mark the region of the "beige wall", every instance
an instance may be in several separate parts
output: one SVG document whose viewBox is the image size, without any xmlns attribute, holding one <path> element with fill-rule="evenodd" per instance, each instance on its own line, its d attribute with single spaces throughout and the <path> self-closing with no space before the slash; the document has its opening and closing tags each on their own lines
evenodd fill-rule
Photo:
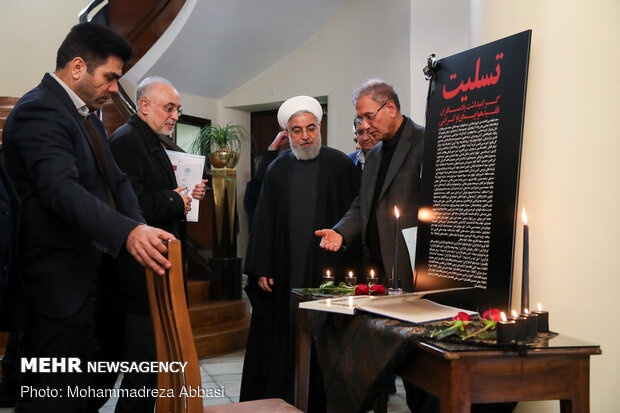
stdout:
<svg viewBox="0 0 620 413">
<path fill-rule="evenodd" d="M 283 101 L 294 95 L 328 96 L 329 123 L 328 127 L 329 145 L 348 153 L 354 150 L 351 128 L 354 111 L 351 101 L 352 90 L 363 81 L 370 77 L 382 77 L 392 82 L 400 93 L 404 113 L 409 113 L 410 74 L 409 61 L 409 2 L 401 0 L 351 0 L 302 47 L 272 67 L 222 99 L 222 106 L 231 107 Z"/>
<path fill-rule="evenodd" d="M 434 52 L 440 57 L 531 28 L 533 33 L 526 112 L 519 207 L 526 205 L 530 222 L 531 302 L 542 302 L 551 312 L 551 325 L 553 330 L 601 344 L 605 354 L 592 358 L 591 412 L 610 413 L 620 411 L 617 387 L 620 382 L 620 334 L 614 323 L 616 295 L 620 288 L 620 254 L 615 251 L 620 242 L 620 194 L 618 156 L 620 152 L 620 133 L 615 123 L 616 96 L 620 95 L 620 50 L 616 44 L 620 36 L 620 3 L 615 0 L 595 0 L 588 2 L 573 0 L 486 0 L 425 2 L 418 0 L 350 0 L 336 16 L 298 50 L 220 101 L 186 94 L 181 95 L 186 113 L 224 123 L 231 121 L 249 127 L 249 112 L 235 107 L 282 101 L 295 94 L 328 95 L 330 145 L 346 152 L 351 151 L 351 89 L 368 77 L 380 76 L 393 82 L 400 93 L 404 112 L 422 124 L 427 83 L 420 79 L 427 54 Z M 82 0 L 0 0 L 0 57 L 0 95 L 21 95 L 37 84 L 44 72 L 54 69 L 56 49 L 86 3 Z M 559 412 L 558 402 L 521 403 L 518 412 L 546 413 Z M 249 175 L 247 150 L 238 167 L 239 201 Z M 519 299 L 521 235 L 519 231 L 515 256 L 515 305 Z M 244 254 L 247 226 L 242 212 L 239 251 Z M 471 21 L 466 7 L 471 3 Z"/>
<path fill-rule="evenodd" d="M 470 48 L 470 7 L 469 2 L 461 0 L 445 0 L 430 2 L 426 0 L 411 0 L 411 75 L 411 116 L 418 123 L 425 124 L 426 97 L 428 92 L 429 83 L 425 80 L 422 69 L 426 66 L 428 56 L 434 53 L 438 59 L 443 58 Z"/>
<path fill-rule="evenodd" d="M 350 154 L 354 149 L 351 130 L 354 111 L 351 101 L 352 90 L 363 81 L 371 77 L 381 77 L 393 83 L 399 92 L 403 113 L 409 113 L 410 104 L 409 29 L 409 2 L 402 0 L 351 0 L 308 41 L 293 53 L 221 100 L 222 109 L 281 102 L 295 95 L 327 96 L 329 116 L 328 131 L 329 146 Z M 246 181 L 250 177 L 249 165 L 249 152 L 245 152 L 239 164 L 238 175 L 240 202 Z M 238 244 L 240 256 L 244 256 L 247 243 L 247 217 L 240 207 L 241 231 Z"/>
<path fill-rule="evenodd" d="M 620 381 L 620 332 L 615 326 L 618 306 L 620 255 L 617 250 L 620 244 L 620 183 L 620 164 L 617 159 L 620 152 L 620 130 L 617 124 L 617 97 L 620 93 L 620 48 L 616 45 L 620 35 L 620 3 L 615 0 L 580 1 L 552 0 L 544 1 L 474 0 L 472 4 L 472 44 L 478 45 L 528 29 L 533 29 L 523 144 L 519 209 L 525 204 L 530 224 L 530 286 L 532 303 L 542 302 L 551 313 L 551 326 L 554 331 L 600 344 L 604 355 L 591 358 L 591 412 L 614 413 L 620 411 L 618 388 Z M 559 412 L 558 402 L 523 403 L 517 411 L 537 413 Z M 516 274 L 521 275 L 521 247 L 515 253 Z M 519 303 L 519 277 L 516 277 L 514 303 Z M 516 244 L 521 245 L 521 231 Z"/>
<path fill-rule="evenodd" d="M 82 0 L 0 0 L 0 57 L 2 61 L 0 68 L 0 95 L 7 96 L 21 96 L 38 84 L 44 73 L 55 69 L 56 52 L 60 44 L 72 26 L 78 23 L 78 14 L 87 5 L 88 1 Z"/>
</svg>

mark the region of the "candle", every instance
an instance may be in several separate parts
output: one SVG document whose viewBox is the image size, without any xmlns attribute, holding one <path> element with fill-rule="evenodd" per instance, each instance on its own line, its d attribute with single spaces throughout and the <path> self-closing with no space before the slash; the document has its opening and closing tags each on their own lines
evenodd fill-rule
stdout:
<svg viewBox="0 0 620 413">
<path fill-rule="evenodd" d="M 345 277 L 345 282 L 350 285 L 354 285 L 357 284 L 357 278 L 352 271 L 349 271 L 347 277 Z"/>
<path fill-rule="evenodd" d="M 515 341 L 516 323 L 514 320 L 507 320 L 505 313 L 501 311 L 501 321 L 497 322 L 496 326 L 497 334 L 497 345 L 509 345 Z"/>
<path fill-rule="evenodd" d="M 527 216 L 524 207 L 522 211 L 523 229 L 523 252 L 522 275 L 521 307 L 523 312 L 524 309 L 529 308 L 529 228 L 527 222 Z"/>
<path fill-rule="evenodd" d="M 525 308 L 521 316 L 527 318 L 527 326 L 526 335 L 528 339 L 535 339 L 537 336 L 537 328 L 538 330 L 537 321 L 537 315 L 530 313 L 528 308 Z"/>
<path fill-rule="evenodd" d="M 376 284 L 377 280 L 377 278 L 373 269 L 371 269 L 368 281 L 369 284 Z"/>
<path fill-rule="evenodd" d="M 516 310 L 512 310 L 512 315 L 511 320 L 515 321 L 515 341 L 521 341 L 525 340 L 527 331 L 527 318 L 521 317 L 517 314 Z"/>
<path fill-rule="evenodd" d="M 334 277 L 331 274 L 330 270 L 327 270 L 326 273 L 323 278 L 323 282 L 334 281 Z"/>
<path fill-rule="evenodd" d="M 538 332 L 543 333 L 548 333 L 549 331 L 549 315 L 548 311 L 544 311 L 542 310 L 542 306 L 539 302 L 538 306 L 538 310 L 533 312 L 533 313 L 537 314 L 538 318 Z"/>
<path fill-rule="evenodd" d="M 395 289 L 400 288 L 400 280 L 398 274 L 398 263 L 399 229 L 399 220 L 400 214 L 398 208 L 394 205 L 395 223 L 395 228 L 394 251 L 394 260 L 392 278 L 390 288 Z"/>
</svg>

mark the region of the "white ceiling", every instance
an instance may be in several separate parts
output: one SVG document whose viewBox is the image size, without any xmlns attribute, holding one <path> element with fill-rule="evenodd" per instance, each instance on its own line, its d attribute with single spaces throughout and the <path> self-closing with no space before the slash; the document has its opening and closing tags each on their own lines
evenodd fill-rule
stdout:
<svg viewBox="0 0 620 413">
<path fill-rule="evenodd" d="M 197 0 L 187 20 L 169 46 L 144 75 L 156 74 L 169 79 L 180 92 L 220 99 L 258 75 L 293 52 L 314 35 L 348 0 Z"/>
</svg>

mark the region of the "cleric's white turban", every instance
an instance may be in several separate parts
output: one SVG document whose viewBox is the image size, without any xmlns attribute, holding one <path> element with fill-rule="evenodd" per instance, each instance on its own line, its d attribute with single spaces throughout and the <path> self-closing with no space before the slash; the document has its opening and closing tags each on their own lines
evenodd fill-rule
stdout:
<svg viewBox="0 0 620 413">
<path fill-rule="evenodd" d="M 323 113 L 320 103 L 311 96 L 299 96 L 293 97 L 285 101 L 279 108 L 277 118 L 282 129 L 286 129 L 288 121 L 293 114 L 301 110 L 309 112 L 315 115 L 319 123 L 321 121 Z"/>
</svg>

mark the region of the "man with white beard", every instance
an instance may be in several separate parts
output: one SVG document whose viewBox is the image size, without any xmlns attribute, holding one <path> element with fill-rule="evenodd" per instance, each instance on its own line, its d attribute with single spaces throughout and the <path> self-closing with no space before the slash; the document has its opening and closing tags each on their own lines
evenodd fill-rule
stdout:
<svg viewBox="0 0 620 413">
<path fill-rule="evenodd" d="M 322 117 L 322 107 L 316 99 L 306 96 L 298 96 L 283 102 L 278 113 L 279 125 L 288 132 L 291 150 L 283 153 L 271 163 L 265 176 L 255 215 L 246 256 L 244 271 L 248 276 L 246 288 L 253 310 L 242 380 L 240 401 L 277 397 L 293 403 L 295 336 L 295 303 L 290 301 L 290 290 L 294 288 L 319 286 L 325 269 L 331 269 L 334 274 L 341 276 L 354 264 L 361 262 L 360 257 L 351 256 L 357 249 L 353 246 L 340 254 L 332 254 L 320 248 L 315 241 L 314 231 L 327 225 L 334 225 L 348 209 L 359 188 L 359 171 L 345 154 L 337 150 L 321 145 L 320 124 Z"/>
</svg>

